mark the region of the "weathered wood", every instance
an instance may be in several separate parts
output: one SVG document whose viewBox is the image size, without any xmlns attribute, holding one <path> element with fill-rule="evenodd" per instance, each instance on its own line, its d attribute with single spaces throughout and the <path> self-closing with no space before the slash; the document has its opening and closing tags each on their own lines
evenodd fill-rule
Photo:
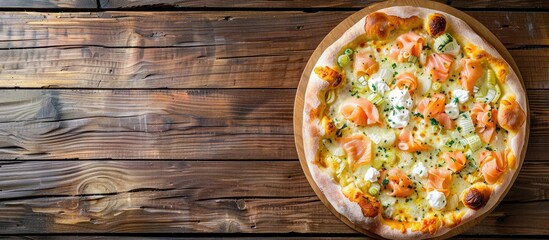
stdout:
<svg viewBox="0 0 549 240">
<path fill-rule="evenodd" d="M 61 8 L 97 8 L 97 0 L 2 0 L 0 3 L 0 8 L 27 8 L 25 9 L 32 8 L 54 8 L 52 9 Z"/>
<path fill-rule="evenodd" d="M 145 88 L 295 88 L 305 65 L 313 50 L 295 51 L 280 49 L 274 55 L 263 47 L 263 52 L 246 56 L 237 56 L 242 52 L 248 51 L 246 46 L 228 47 L 229 51 L 224 53 L 217 46 L 209 46 L 182 48 L 177 47 L 163 48 L 108 48 L 92 47 L 61 47 L 25 49 L 0 50 L 0 87 L 42 88 Z M 537 49 L 515 50 L 510 51 L 518 65 L 525 81 L 526 87 L 532 89 L 549 89 L 549 83 L 546 78 L 546 74 L 549 70 L 549 48 L 539 48 Z"/>
<path fill-rule="evenodd" d="M 91 159 L 95 158 L 134 159 L 164 158 L 171 159 L 291 159 L 296 157 L 291 124 L 294 90 L 233 90 L 229 91 L 213 90 L 195 90 L 179 91 L 157 90 L 142 91 L 120 90 L 115 91 L 67 90 L 3 90 L 0 96 L 0 159 L 60 159 L 72 158 Z"/>
<path fill-rule="evenodd" d="M 130 159 L 295 159 L 296 155 L 292 127 L 292 115 L 295 89 L 267 90 L 241 89 L 205 90 L 114 90 L 2 90 L 0 96 L 0 159 L 64 159 L 69 158 L 92 159 L 99 158 Z M 526 161 L 536 161 L 549 160 L 545 151 L 549 146 L 549 117 L 546 106 L 549 101 L 549 93 L 545 90 L 528 90 L 531 114 L 531 134 Z"/>
<path fill-rule="evenodd" d="M 45 232 L 54 233 L 76 232 L 83 233 L 169 233 L 239 232 L 246 233 L 354 233 L 329 212 L 316 197 L 307 182 L 297 161 L 137 161 L 29 161 L 25 162 L 3 162 L 0 166 L 0 232 L 5 234 L 16 233 L 28 234 Z M 465 234 L 482 234 L 525 235 L 548 234 L 549 185 L 545 184 L 549 179 L 538 177 L 549 175 L 549 162 L 525 163 L 517 181 L 505 201 L 485 220 Z"/>
<path fill-rule="evenodd" d="M 232 47 L 242 45 L 247 46 L 247 52 L 240 52 L 242 56 L 256 55 L 265 50 L 275 56 L 278 50 L 297 51 L 314 49 L 323 37 L 340 22 L 356 11 L 324 11 L 311 13 L 299 11 L 246 11 L 224 12 L 198 11 L 172 12 L 131 12 L 110 11 L 104 12 L 41 13 L 37 12 L 10 12 L 0 13 L 0 20 L 4 24 L 0 31 L 0 48 L 14 48 L 68 45 L 98 45 L 112 47 L 155 47 L 178 46 L 190 47 L 203 46 L 217 46 L 219 50 L 230 51 Z M 508 47 L 532 45 L 549 45 L 549 36 L 546 31 L 549 21 L 544 12 L 506 12 L 502 11 L 486 12 L 466 11 L 493 32 Z"/>
<path fill-rule="evenodd" d="M 312 1 L 300 0 L 296 1 L 284 0 L 275 1 L 261 0 L 249 1 L 241 0 L 237 1 L 199 0 L 133 0 L 100 0 L 100 4 L 102 8 L 111 8 L 160 7 L 210 7 L 241 8 L 363 8 L 373 3 L 380 2 L 380 0 L 364 0 L 354 1 L 346 0 L 342 1 L 320 0 Z M 445 3 L 451 6 L 463 9 L 472 8 L 504 8 L 545 9 L 549 6 L 542 0 L 530 0 L 526 1 L 516 0 L 503 0 L 505 1 L 489 0 L 459 1 L 452 1 L 436 0 L 439 2 Z"/>
<path fill-rule="evenodd" d="M 105 13 L 0 13 L 0 19 L 4 24 L 0 31 L 0 58 L 0 87 L 122 88 L 295 88 L 306 61 L 320 41 L 334 26 L 351 12 L 324 12 L 314 13 L 292 12 L 232 12 L 228 17 L 226 13 L 192 12 L 187 14 L 173 13 L 125 12 L 109 12 Z M 545 30 L 549 25 L 549 19 L 541 13 L 490 12 L 484 13 L 472 12 L 473 16 L 484 22 L 508 47 L 535 45 L 542 46 L 549 44 L 549 37 Z M 547 62 L 549 50 L 543 48 L 511 51 L 521 67 L 528 88 L 547 88 L 549 84 L 546 80 L 544 74 L 549 66 Z M 156 48 L 125 48 L 125 46 L 137 47 L 150 46 Z M 285 20 L 272 22 L 272 16 Z"/>
</svg>

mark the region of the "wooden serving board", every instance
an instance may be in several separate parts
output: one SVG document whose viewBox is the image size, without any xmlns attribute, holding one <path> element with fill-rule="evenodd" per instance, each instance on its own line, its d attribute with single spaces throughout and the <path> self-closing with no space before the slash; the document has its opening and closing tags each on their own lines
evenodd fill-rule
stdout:
<svg viewBox="0 0 549 240">
<path fill-rule="evenodd" d="M 344 20 L 333 29 L 320 43 L 313 53 L 303 71 L 296 94 L 293 119 L 295 140 L 297 151 L 301 166 L 309 183 L 319 198 L 323 203 L 333 214 L 350 227 L 355 230 L 371 237 L 380 238 L 381 237 L 357 226 L 350 221 L 334 209 L 314 181 L 307 165 L 303 148 L 302 130 L 304 98 L 311 71 L 325 49 L 335 42 L 348 29 L 361 19 L 370 13 L 385 8 L 396 6 L 414 6 L 432 9 L 442 11 L 458 17 L 464 21 L 478 34 L 495 47 L 498 51 L 513 69 L 520 80 L 524 90 L 524 82 L 517 66 L 511 55 L 495 35 L 490 32 L 487 28 L 474 18 L 456 9 L 441 3 L 431 1 L 413 0 L 392 0 L 371 5 L 355 13 Z M 484 214 L 466 223 L 461 225 L 436 238 L 438 239 L 444 239 L 461 233 L 482 220 L 498 205 L 508 192 L 512 185 L 510 184 L 505 190 L 496 204 Z M 517 176 L 524 161 L 529 134 L 530 120 L 530 112 L 527 108 L 527 120 L 526 138 L 518 167 L 513 176 L 511 183 L 514 183 Z"/>
</svg>

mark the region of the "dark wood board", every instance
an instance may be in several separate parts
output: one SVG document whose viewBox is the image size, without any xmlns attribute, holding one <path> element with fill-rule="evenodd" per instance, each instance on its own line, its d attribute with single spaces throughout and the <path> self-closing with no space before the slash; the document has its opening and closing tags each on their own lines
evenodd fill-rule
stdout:
<svg viewBox="0 0 549 240">
<path fill-rule="evenodd" d="M 258 233 L 351 234 L 355 232 L 328 212 L 313 192 L 304 176 L 297 160 L 289 161 L 52 161 L 4 162 L 0 163 L 0 219 L 0 228 L 4 234 L 17 233 L 23 234 L 44 233 L 164 233 L 185 234 L 214 232 L 219 233 Z M 548 234 L 549 185 L 541 183 L 539 176 L 547 176 L 549 172 L 549 160 L 537 163 L 526 162 L 515 184 L 500 206 L 484 220 L 464 234 L 469 235 L 525 235 Z"/>
<path fill-rule="evenodd" d="M 360 0 L 356 1 L 346 0 L 341 1 L 323 0 L 310 1 L 304 0 L 281 0 L 277 1 L 261 0 L 248 1 L 244 0 L 228 1 L 206 0 L 100 0 L 101 8 L 117 8 L 156 7 L 160 8 L 173 7 L 186 8 L 190 7 L 207 8 L 363 8 L 374 3 L 381 2 L 381 0 Z M 480 0 L 458 1 L 436 0 L 439 2 L 448 4 L 453 7 L 465 9 L 470 8 L 509 8 L 532 9 L 548 9 L 547 4 L 542 0 L 529 0 L 525 1 L 517 0 L 505 0 L 501 1 L 495 0 Z"/>
</svg>

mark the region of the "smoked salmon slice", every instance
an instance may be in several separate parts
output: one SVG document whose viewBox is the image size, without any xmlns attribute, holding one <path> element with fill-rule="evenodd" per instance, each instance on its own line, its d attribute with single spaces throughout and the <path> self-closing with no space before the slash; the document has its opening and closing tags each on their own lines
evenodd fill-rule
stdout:
<svg viewBox="0 0 549 240">
<path fill-rule="evenodd" d="M 356 136 L 351 136 L 340 139 L 340 143 L 347 154 L 352 163 L 352 168 L 355 169 L 360 165 L 370 163 L 372 159 L 373 147 L 372 142 L 367 136 L 363 135 L 354 135 Z"/>
<path fill-rule="evenodd" d="M 444 152 L 441 156 L 446 162 L 449 169 L 450 169 L 454 172 L 460 171 L 464 167 L 466 162 L 466 158 L 465 153 L 464 155 L 462 151 L 455 151 L 451 152 Z"/>
<path fill-rule="evenodd" d="M 477 133 L 483 142 L 489 143 L 495 139 L 496 132 L 497 118 L 497 110 L 490 107 L 490 105 L 483 103 L 475 103 L 471 110 L 471 118 L 475 127 Z"/>
<path fill-rule="evenodd" d="M 366 99 L 360 99 L 352 98 L 340 107 L 340 112 L 344 118 L 352 122 L 358 126 L 363 126 L 370 125 L 378 123 L 381 123 L 378 110 L 371 102 Z"/>
<path fill-rule="evenodd" d="M 355 57 L 353 65 L 354 69 L 354 72 L 355 76 L 368 75 L 373 75 L 378 70 L 379 66 L 371 50 L 362 49 L 355 53 Z"/>
<path fill-rule="evenodd" d="M 454 62 L 454 57 L 449 54 L 440 53 L 442 54 L 433 53 L 427 57 L 425 66 L 426 68 L 427 74 L 431 76 L 433 81 L 444 82 L 448 80 L 451 68 L 452 63 Z"/>
<path fill-rule="evenodd" d="M 480 156 L 481 161 L 480 162 L 480 168 L 483 175 L 487 183 L 492 184 L 496 183 L 502 174 L 506 171 L 507 167 L 507 162 L 505 158 L 505 155 L 501 153 L 497 153 L 493 151 L 483 151 Z"/>
<path fill-rule="evenodd" d="M 402 130 L 399 136 L 398 147 L 401 150 L 407 152 L 412 152 L 428 150 L 431 149 L 429 145 L 423 143 L 416 139 L 414 139 L 412 133 L 406 130 L 407 129 L 402 129 Z"/>
<path fill-rule="evenodd" d="M 399 36 L 396 40 L 397 44 L 391 48 L 389 55 L 390 58 L 396 61 L 401 62 L 408 61 L 408 58 L 413 55 L 414 56 L 419 57 L 421 53 L 425 40 L 419 35 L 413 32 L 409 32 Z"/>
<path fill-rule="evenodd" d="M 445 196 L 448 196 L 450 192 L 451 174 L 452 173 L 450 170 L 438 169 L 430 169 L 428 172 L 428 188 L 427 186 L 428 191 L 435 190 L 436 190 L 445 194 Z"/>
<path fill-rule="evenodd" d="M 416 109 L 416 111 L 420 113 L 424 118 L 426 122 L 430 122 L 431 117 L 438 122 L 437 123 L 442 125 L 446 129 L 453 129 L 454 127 L 453 122 L 449 116 L 449 115 L 444 112 L 446 97 L 444 94 L 438 93 L 430 97 L 426 97 L 420 101 Z"/>
<path fill-rule="evenodd" d="M 414 191 L 413 187 L 413 183 L 408 176 L 401 171 L 395 168 L 393 168 L 386 172 L 386 177 L 383 179 L 387 179 L 388 181 L 386 188 L 392 191 L 387 195 L 398 197 L 406 197 L 411 195 Z"/>
<path fill-rule="evenodd" d="M 461 72 L 459 74 L 459 79 L 460 83 L 464 89 L 470 92 L 472 92 L 474 85 L 477 80 L 482 74 L 482 67 L 480 61 L 472 59 L 461 59 L 460 63 L 462 68 Z"/>
<path fill-rule="evenodd" d="M 412 94 L 415 89 L 417 89 L 417 79 L 413 73 L 409 72 L 402 72 L 395 77 L 396 81 L 394 85 L 393 84 L 393 88 L 406 89 Z"/>
</svg>

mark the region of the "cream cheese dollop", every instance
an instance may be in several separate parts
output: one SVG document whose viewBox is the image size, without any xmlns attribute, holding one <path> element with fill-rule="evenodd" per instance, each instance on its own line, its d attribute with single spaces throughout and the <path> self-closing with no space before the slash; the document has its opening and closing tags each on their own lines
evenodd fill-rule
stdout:
<svg viewBox="0 0 549 240">
<path fill-rule="evenodd" d="M 428 176 L 427 171 L 428 171 L 424 164 L 422 162 L 418 162 L 413 166 L 412 173 L 413 175 L 418 177 L 420 178 L 424 178 Z"/>
<path fill-rule="evenodd" d="M 448 115 L 451 119 L 457 119 L 459 116 L 459 108 L 457 103 L 453 101 L 451 101 L 451 102 L 445 105 L 445 110 L 444 110 Z"/>
<path fill-rule="evenodd" d="M 469 100 L 469 91 L 460 89 L 457 89 L 452 91 L 452 95 L 453 99 L 452 100 L 455 98 L 457 98 L 459 103 L 462 104 L 463 104 Z"/>
<path fill-rule="evenodd" d="M 412 98 L 407 90 L 393 89 L 395 90 L 390 91 L 388 95 L 389 101 L 392 106 L 392 109 L 389 115 L 387 120 L 391 128 L 402 128 L 407 126 L 409 122 L 410 116 L 410 109 L 412 108 L 413 104 Z"/>
<path fill-rule="evenodd" d="M 436 190 L 432 190 L 434 191 L 430 191 L 427 195 L 426 198 L 429 204 L 432 208 L 436 210 L 440 210 L 444 208 L 446 204 L 446 199 L 445 194 Z"/>
<path fill-rule="evenodd" d="M 382 78 L 378 77 L 373 77 L 368 80 L 368 85 L 370 89 L 372 92 L 376 92 L 383 96 L 387 90 L 388 92 L 389 90 L 389 88 L 385 81 Z"/>
<path fill-rule="evenodd" d="M 372 167 L 371 167 L 369 168 L 368 168 L 365 174 L 364 179 L 365 181 L 376 182 L 377 182 L 380 175 L 380 172 L 376 169 Z"/>
</svg>

